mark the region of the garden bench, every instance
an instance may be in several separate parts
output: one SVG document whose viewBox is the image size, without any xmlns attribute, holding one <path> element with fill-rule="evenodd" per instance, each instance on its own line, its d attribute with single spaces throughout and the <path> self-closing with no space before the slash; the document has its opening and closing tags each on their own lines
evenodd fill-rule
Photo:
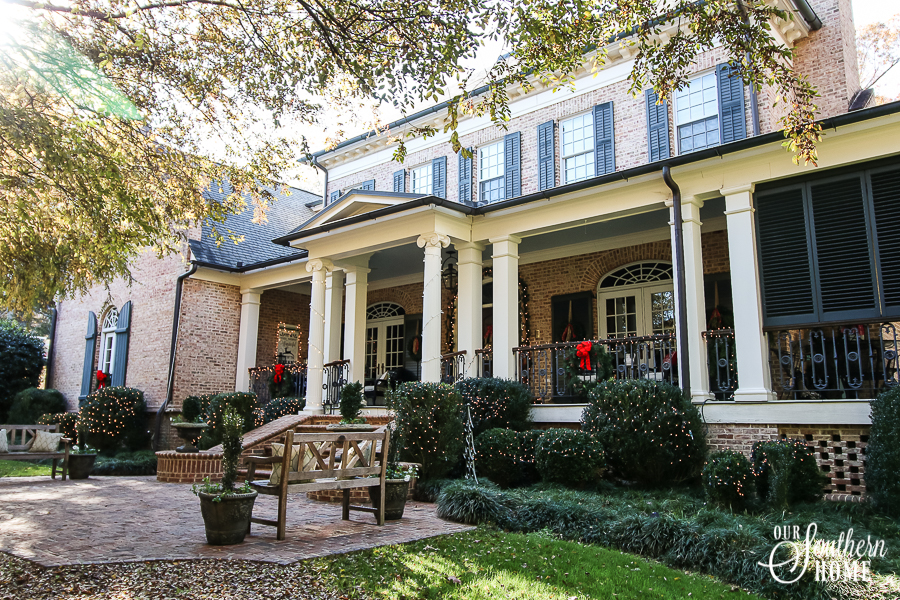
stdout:
<svg viewBox="0 0 900 600">
<path fill-rule="evenodd" d="M 24 425 L 6 424 L 0 425 L 0 429 L 5 429 L 8 441 L 9 453 L 0 453 L 0 460 L 29 460 L 52 459 L 52 467 L 51 478 L 55 479 L 58 461 L 62 460 L 62 479 L 64 482 L 67 478 L 71 439 L 61 438 L 60 442 L 63 446 L 63 450 L 54 452 L 35 452 L 28 450 L 28 446 L 32 439 L 36 436 L 36 432 L 41 430 L 53 433 L 57 432 L 58 425 Z"/>
<path fill-rule="evenodd" d="M 243 458 L 248 466 L 246 480 L 260 494 L 279 496 L 277 518 L 273 520 L 251 517 L 251 523 L 277 527 L 276 540 L 285 540 L 287 494 L 325 490 L 343 490 L 342 519 L 349 520 L 350 510 L 374 513 L 379 526 L 384 525 L 384 509 L 386 462 L 381 458 L 388 455 L 389 431 L 386 426 L 374 432 L 296 433 L 291 429 L 285 433 L 283 456 L 248 456 Z M 381 486 L 380 505 L 376 507 L 354 506 L 350 505 L 350 490 Z M 278 484 L 273 485 L 267 480 L 254 481 L 256 466 L 281 464 L 281 478 Z M 300 459 L 297 470 L 291 470 L 291 449 L 294 445 L 301 445 Z"/>
</svg>

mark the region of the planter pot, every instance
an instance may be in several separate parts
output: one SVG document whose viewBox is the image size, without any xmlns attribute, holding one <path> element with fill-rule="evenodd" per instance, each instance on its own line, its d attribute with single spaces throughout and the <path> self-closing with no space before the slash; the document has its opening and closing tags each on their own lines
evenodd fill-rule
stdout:
<svg viewBox="0 0 900 600">
<path fill-rule="evenodd" d="M 397 520 L 402 518 L 404 512 L 409 486 L 409 481 L 402 479 L 387 479 L 385 482 L 385 520 Z M 381 491 L 379 486 L 368 487 L 370 497 L 373 507 L 377 508 L 379 504 Z"/>
<path fill-rule="evenodd" d="M 200 499 L 201 511 L 204 521 L 207 540 L 210 545 L 229 545 L 243 542 L 249 526 L 253 507 L 258 492 L 254 491 L 247 494 L 236 494 L 224 497 L 218 502 L 213 501 L 216 495 L 200 492 L 198 495 Z"/>
<path fill-rule="evenodd" d="M 202 435 L 204 430 L 209 426 L 205 423 L 173 423 L 174 428 L 175 426 L 178 437 L 185 441 L 184 445 L 176 448 L 176 452 L 185 453 L 196 453 L 200 451 L 194 444 Z"/>
<path fill-rule="evenodd" d="M 70 454 L 68 461 L 68 477 L 71 479 L 87 479 L 92 471 L 97 454 Z"/>
<path fill-rule="evenodd" d="M 326 426 L 326 430 L 334 432 L 371 432 L 377 429 L 377 425 L 363 424 L 341 424 L 330 424 Z"/>
</svg>

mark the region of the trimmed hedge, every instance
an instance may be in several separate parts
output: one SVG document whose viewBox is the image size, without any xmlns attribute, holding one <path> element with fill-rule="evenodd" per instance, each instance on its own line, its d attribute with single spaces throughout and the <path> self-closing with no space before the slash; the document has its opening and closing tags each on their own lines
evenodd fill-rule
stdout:
<svg viewBox="0 0 900 600">
<path fill-rule="evenodd" d="M 545 430 L 537 440 L 535 455 L 537 470 L 545 482 L 554 482 L 574 487 L 579 487 L 598 483 L 606 469 L 606 464 L 603 446 L 591 433 L 561 428 Z"/>
<path fill-rule="evenodd" d="M 99 476 L 124 476 L 155 475 L 157 471 L 157 458 L 154 452 L 145 450 L 133 452 L 120 452 L 112 457 L 97 456 L 91 475 Z"/>
<path fill-rule="evenodd" d="M 531 429 L 517 433 L 519 445 L 519 455 L 521 475 L 524 481 L 528 483 L 533 483 L 540 480 L 540 474 L 538 473 L 535 455 L 536 455 L 536 445 L 538 440 L 543 433 L 542 430 Z"/>
<path fill-rule="evenodd" d="M 48 413 L 64 413 L 67 409 L 66 400 L 60 392 L 54 389 L 42 389 L 33 387 L 20 391 L 14 398 L 7 421 L 11 424 L 36 424 L 41 416 Z"/>
<path fill-rule="evenodd" d="M 776 509 L 786 509 L 799 502 L 813 502 L 822 499 L 827 479 L 818 466 L 812 449 L 800 440 L 788 439 L 753 443 L 751 457 L 756 478 L 756 485 L 760 498 Z"/>
<path fill-rule="evenodd" d="M 647 380 L 614 380 L 601 382 L 590 391 L 588 405 L 582 414 L 582 429 L 596 436 L 607 453 L 608 466 L 619 478 L 650 484 L 684 481 L 698 476 L 705 461 L 707 450 L 704 427 L 700 413 L 679 388 L 669 383 Z"/>
<path fill-rule="evenodd" d="M 463 401 L 471 409 L 474 436 L 490 429 L 500 428 L 523 431 L 532 427 L 531 408 L 534 397 L 529 387 L 519 381 L 496 378 L 468 378 L 457 382 L 455 386 Z"/>
<path fill-rule="evenodd" d="M 305 408 L 305 399 L 299 398 L 286 397 L 284 398 L 277 398 L 272 400 L 266 404 L 263 413 L 262 424 L 266 424 L 284 416 L 297 414 Z"/>
<path fill-rule="evenodd" d="M 64 433 L 64 437 L 73 440 L 74 443 L 78 444 L 77 429 L 77 424 L 79 417 L 79 413 L 73 412 L 63 412 L 59 413 L 45 414 L 38 417 L 37 424 L 54 425 L 59 425 L 58 431 Z"/>
<path fill-rule="evenodd" d="M 39 385 L 41 373 L 45 363 L 44 356 L 44 344 L 42 339 L 34 335 L 10 320 L 0 318 L 0 423 L 7 423 L 10 409 L 15 397 L 19 392 L 28 388 L 34 388 Z"/>
<path fill-rule="evenodd" d="M 738 510 L 742 508 L 752 495 L 755 485 L 752 466 L 742 453 L 731 450 L 725 450 L 711 455 L 702 472 L 703 485 L 708 497 L 713 503 L 725 507 Z"/>
<path fill-rule="evenodd" d="M 239 392 L 217 394 L 209 398 L 205 411 L 205 419 L 209 426 L 204 432 L 198 445 L 203 449 L 208 449 L 221 443 L 223 439 L 223 430 L 222 419 L 227 408 L 233 408 L 242 420 L 242 432 L 245 433 L 262 424 L 258 410 L 258 400 L 256 394 Z M 204 404 L 204 397 L 200 396 L 201 404 Z"/>
<path fill-rule="evenodd" d="M 865 450 L 867 460 L 865 477 L 868 501 L 874 508 L 894 517 L 900 517 L 900 447 L 897 442 L 900 438 L 900 388 L 895 387 L 879 394 L 877 398 L 870 403 L 872 424 L 868 444 Z"/>
<path fill-rule="evenodd" d="M 421 479 L 442 479 L 461 461 L 464 444 L 464 428 L 462 418 L 462 399 L 452 386 L 441 383 L 410 382 L 399 385 L 389 397 L 391 407 L 395 414 L 396 431 L 391 443 L 399 445 L 399 461 L 422 464 Z"/>
<path fill-rule="evenodd" d="M 475 438 L 475 445 L 477 454 L 475 464 L 477 474 L 481 477 L 486 477 L 491 481 L 501 487 L 510 487 L 521 481 L 519 437 L 515 431 L 508 429 L 495 428 L 483 432 Z"/>
<path fill-rule="evenodd" d="M 123 446 L 130 450 L 141 450 L 149 443 L 149 435 L 146 425 L 146 405 L 142 391 L 135 388 L 121 387 L 104 387 L 90 394 L 86 399 L 80 411 L 80 419 L 86 429 L 86 443 L 90 446 L 106 452 L 113 451 Z"/>
</svg>

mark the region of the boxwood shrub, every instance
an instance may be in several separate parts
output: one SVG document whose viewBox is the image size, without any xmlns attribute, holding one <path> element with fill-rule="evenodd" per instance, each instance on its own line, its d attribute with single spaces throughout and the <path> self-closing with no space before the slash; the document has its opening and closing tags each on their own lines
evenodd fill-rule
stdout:
<svg viewBox="0 0 900 600">
<path fill-rule="evenodd" d="M 305 408 L 305 398 L 300 398 L 286 397 L 284 398 L 277 398 L 270 401 L 266 404 L 263 410 L 263 424 L 265 424 L 287 415 L 296 415 Z"/>
<path fill-rule="evenodd" d="M 201 448 L 207 449 L 221 443 L 223 432 L 222 420 L 225 410 L 230 407 L 234 409 L 241 418 L 243 424 L 241 432 L 245 433 L 262 424 L 259 418 L 257 394 L 240 392 L 232 393 L 221 393 L 211 397 L 205 410 L 205 419 L 209 426 L 205 431 L 199 443 Z M 201 405 L 204 404 L 204 397 L 201 397 Z"/>
<path fill-rule="evenodd" d="M 542 430 L 534 429 L 518 432 L 520 469 L 523 480 L 528 483 L 533 483 L 540 480 L 540 475 L 537 470 L 535 454 L 536 454 L 536 444 L 543 432 Z"/>
<path fill-rule="evenodd" d="M 496 378 L 469 378 L 458 381 L 455 385 L 464 403 L 468 405 L 471 411 L 474 432 L 476 436 L 489 429 L 499 428 L 523 431 L 531 427 L 531 406 L 533 402 L 533 395 L 529 387 L 519 381 Z"/>
<path fill-rule="evenodd" d="M 146 405 L 143 392 L 137 388 L 121 387 L 106 387 L 96 390 L 87 397 L 80 411 L 81 419 L 86 431 L 86 443 L 90 446 L 106 452 L 114 451 L 124 445 L 128 450 L 139 450 L 144 448 L 149 440 L 146 424 Z"/>
<path fill-rule="evenodd" d="M 399 460 L 422 464 L 421 479 L 442 479 L 461 461 L 464 444 L 464 428 L 462 418 L 462 399 L 453 386 L 441 383 L 410 382 L 399 385 L 389 396 L 390 405 L 395 414 L 396 431 L 391 441 L 399 447 Z"/>
<path fill-rule="evenodd" d="M 705 433 L 700 413 L 679 388 L 669 383 L 649 380 L 612 380 L 603 382 L 591 389 L 588 405 L 582 414 L 582 429 L 596 435 L 606 452 L 609 467 L 619 478 L 650 484 L 656 484 L 681 481 L 697 477 L 705 461 L 707 451 Z"/>
<path fill-rule="evenodd" d="M 865 476 L 868 501 L 872 507 L 895 517 L 900 517 L 900 447 L 897 442 L 900 438 L 900 388 L 895 387 L 881 393 L 871 404 L 871 416 L 872 424 L 868 444 L 865 450 L 866 456 L 866 471 Z"/>
<path fill-rule="evenodd" d="M 77 424 L 80 413 L 72 412 L 62 412 L 60 413 L 50 413 L 40 416 L 37 421 L 38 424 L 53 425 L 59 425 L 58 431 L 64 433 L 64 437 L 73 440 L 74 443 L 78 443 L 77 432 Z"/>
<path fill-rule="evenodd" d="M 54 389 L 43 389 L 31 387 L 21 391 L 15 395 L 9 414 L 7 422 L 11 424 L 36 424 L 41 416 L 48 413 L 61 413 L 67 410 L 66 400 L 60 392 Z"/>
<path fill-rule="evenodd" d="M 15 397 L 22 390 L 39 386 L 41 373 L 44 366 L 44 341 L 8 319 L 0 319 L 0 423 L 7 423 L 10 408 Z"/>
<path fill-rule="evenodd" d="M 749 461 L 742 453 L 731 450 L 725 450 L 712 454 L 703 469 L 702 474 L 703 485 L 707 495 L 713 503 L 739 511 L 751 497 L 755 487 L 752 467 Z"/>
<path fill-rule="evenodd" d="M 579 487 L 598 483 L 606 469 L 606 464 L 603 446 L 592 433 L 562 428 L 545 430 L 537 440 L 535 453 L 537 470 L 545 482 L 555 482 L 574 487 Z"/>
<path fill-rule="evenodd" d="M 798 502 L 812 502 L 822 499 L 826 478 L 817 464 L 812 449 L 802 441 L 790 439 L 753 443 L 751 457 L 756 478 L 756 485 L 760 498 L 776 509 L 786 509 Z"/>
<path fill-rule="evenodd" d="M 516 432 L 510 429 L 495 428 L 483 432 L 475 438 L 476 456 L 476 471 L 479 477 L 486 477 L 491 481 L 501 487 L 510 487 L 520 482 L 522 478 L 520 469 L 519 440 Z"/>
</svg>

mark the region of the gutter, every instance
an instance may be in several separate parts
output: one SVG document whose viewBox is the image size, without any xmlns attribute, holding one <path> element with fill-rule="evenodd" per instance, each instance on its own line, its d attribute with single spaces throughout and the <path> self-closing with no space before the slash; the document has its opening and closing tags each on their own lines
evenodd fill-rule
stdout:
<svg viewBox="0 0 900 600">
<path fill-rule="evenodd" d="M 323 171 L 325 176 L 323 187 L 322 202 L 323 207 L 327 206 L 328 187 L 329 177 L 329 172 L 327 168 L 326 168 L 318 162 L 318 155 L 313 155 L 312 162 L 311 161 L 312 166 Z"/>
<path fill-rule="evenodd" d="M 678 348 L 677 358 L 680 374 L 679 380 L 683 393 L 691 399 L 691 393 L 689 351 L 686 332 L 688 326 L 684 247 L 683 232 L 683 223 L 680 188 L 671 176 L 671 171 L 669 165 L 663 165 L 662 174 L 665 184 L 672 190 L 673 202 L 674 246 L 673 251 L 676 273 L 676 299 L 678 316 L 676 322 L 681 324 L 681 331 L 677 338 Z"/>
<path fill-rule="evenodd" d="M 180 313 L 183 285 L 184 280 L 194 274 L 200 266 L 197 263 L 192 261 L 191 268 L 177 277 L 176 283 L 176 287 L 170 351 L 167 384 L 167 393 L 164 401 L 157 411 L 155 421 L 153 441 L 154 450 L 159 451 L 159 439 L 163 415 L 168 405 L 172 400 L 174 392 L 175 363 L 177 351 L 177 344 L 179 331 Z"/>
<path fill-rule="evenodd" d="M 812 31 L 820 30 L 824 25 L 807 0 L 793 0 L 793 2 L 801 16 L 802 16 L 809 26 Z"/>
</svg>

